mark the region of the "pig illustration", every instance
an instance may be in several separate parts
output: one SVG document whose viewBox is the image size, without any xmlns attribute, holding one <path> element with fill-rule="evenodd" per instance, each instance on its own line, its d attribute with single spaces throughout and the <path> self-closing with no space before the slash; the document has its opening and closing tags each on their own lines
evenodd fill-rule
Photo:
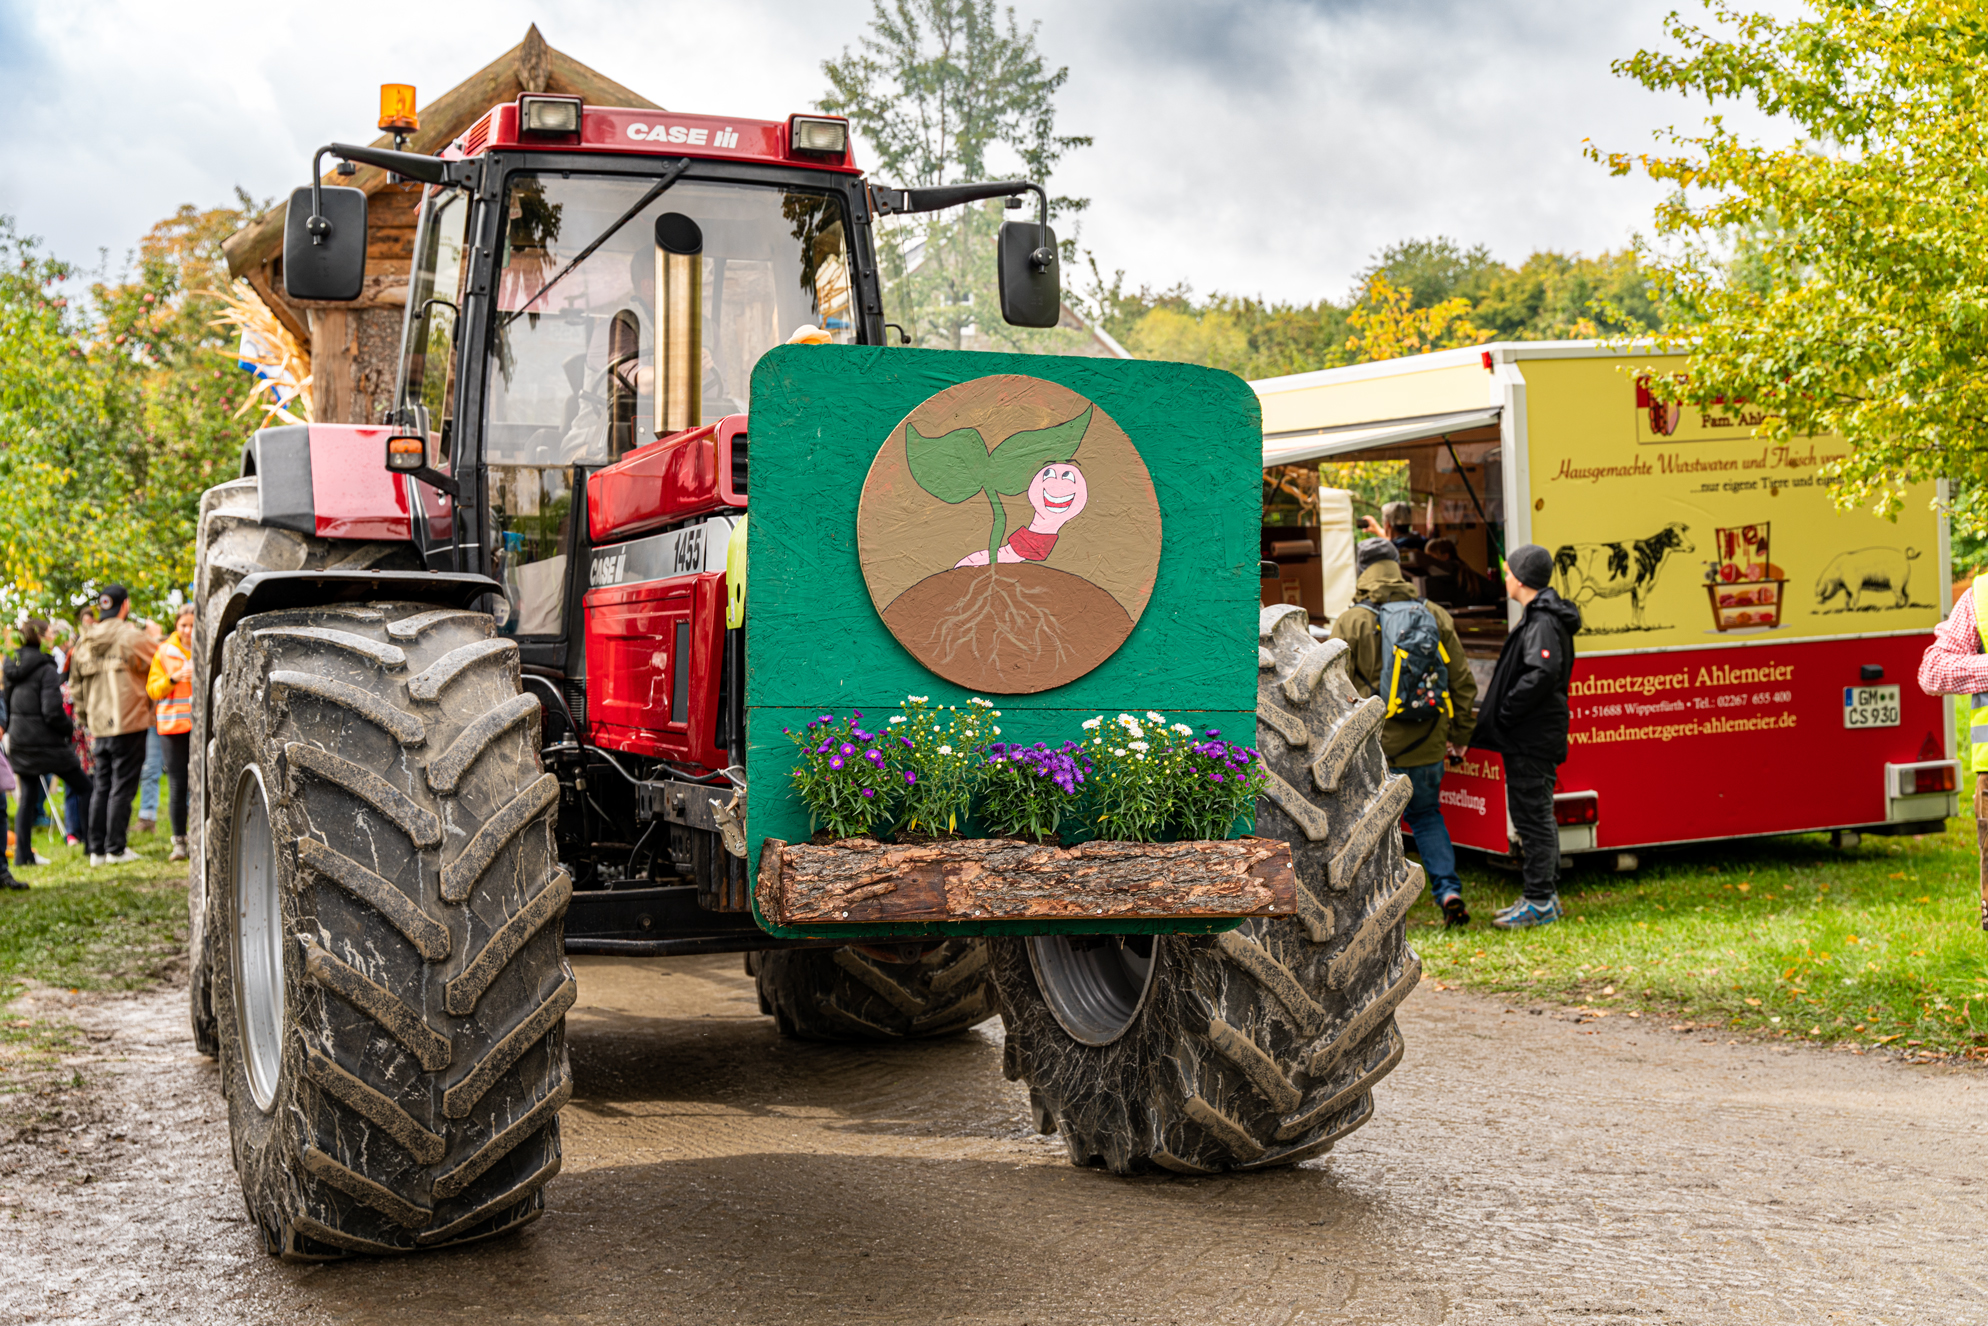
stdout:
<svg viewBox="0 0 1988 1326">
<path fill-rule="evenodd" d="M 1921 556 L 1915 548 L 1870 547 L 1841 553 L 1831 560 L 1817 580 L 1815 593 L 1818 610 L 1825 607 L 1839 594 L 1844 596 L 1843 610 L 1857 611 L 1869 608 L 1903 608 L 1909 605 L 1908 587 L 1912 561 Z"/>
</svg>

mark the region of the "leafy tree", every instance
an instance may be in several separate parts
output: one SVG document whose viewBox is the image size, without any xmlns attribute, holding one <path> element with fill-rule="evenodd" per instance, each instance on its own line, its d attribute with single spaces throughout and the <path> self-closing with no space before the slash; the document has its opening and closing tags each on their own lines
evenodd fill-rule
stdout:
<svg viewBox="0 0 1988 1326">
<path fill-rule="evenodd" d="M 1653 263 L 1672 310 L 1671 333 L 1691 353 L 1689 381 L 1657 383 L 1674 397 L 1692 401 L 1742 397 L 1766 412 L 1762 433 L 1776 442 L 1830 432 L 1848 440 L 1850 454 L 1824 471 L 1840 504 L 1896 514 L 1906 483 L 1939 476 L 1969 481 L 1956 523 L 1965 537 L 1988 533 L 1988 443 L 1988 374 L 1988 221 L 1981 206 L 1988 113 L 1982 72 L 1988 53 L 1988 14 L 1976 0 L 1808 0 L 1806 14 L 1784 19 L 1707 0 L 1708 27 L 1671 15 L 1665 30 L 1682 52 L 1641 51 L 1614 67 L 1645 87 L 1749 104 L 1793 126 L 1795 141 L 1772 145 L 1741 136 L 1715 115 L 1700 134 L 1665 133 L 1665 150 L 1641 155 L 1591 149 L 1616 175 L 1638 171 L 1677 187 L 1655 216 L 1658 232 L 1675 246 Z"/>
<path fill-rule="evenodd" d="M 1363 301 L 1346 315 L 1353 334 L 1345 345 L 1355 362 L 1372 362 L 1484 342 L 1494 335 L 1471 322 L 1471 301 L 1459 294 L 1436 304 L 1416 308 L 1413 291 L 1392 285 L 1384 274 L 1370 276 Z"/>
<path fill-rule="evenodd" d="M 218 243 L 257 208 L 244 198 L 240 207 L 203 211 L 185 206 L 143 237 L 132 269 L 120 281 L 96 280 L 80 306 L 61 294 L 82 275 L 0 217 L 0 572 L 7 580 L 4 608 L 58 613 L 84 600 L 101 584 L 119 580 L 130 587 L 141 611 L 158 615 L 190 579 L 199 493 L 230 476 L 252 423 L 236 414 L 251 385 L 236 363 L 231 337 L 213 325 L 219 306 L 209 291 L 225 274 Z"/>
<path fill-rule="evenodd" d="M 1017 160 L 1028 178 L 1045 187 L 1064 153 L 1091 144 L 1091 138 L 1057 134 L 1054 97 L 1067 78 L 1067 68 L 1049 69 L 1036 45 L 1037 24 L 1021 30 L 1010 8 L 997 15 L 993 0 L 874 0 L 871 22 L 857 49 L 822 65 L 831 87 L 820 109 L 847 116 L 874 156 L 874 175 L 905 188 L 988 180 L 998 169 L 991 158 L 1004 151 Z M 995 203 L 883 222 L 876 238 L 888 317 L 903 326 L 916 344 L 962 349 L 971 330 L 1010 348 L 1069 349 L 1083 339 L 1077 332 L 1010 328 L 998 316 L 995 244 L 1002 208 Z M 1077 216 L 1089 200 L 1052 196 L 1052 216 Z M 1074 253 L 1074 239 L 1064 243 L 1066 265 Z"/>
<path fill-rule="evenodd" d="M 1531 340 L 1635 336 L 1664 325 L 1647 277 L 1632 249 L 1591 258 L 1548 251 L 1536 251 L 1517 270 L 1500 267 L 1472 304 L 1471 321 L 1501 340 Z"/>
<path fill-rule="evenodd" d="M 1424 310 L 1460 296 L 1473 304 L 1482 297 L 1495 279 L 1509 271 L 1495 260 L 1483 244 L 1466 249 L 1446 235 L 1433 238 L 1404 240 L 1384 247 L 1356 278 L 1355 295 L 1348 303 L 1360 303 L 1368 298 L 1375 277 L 1384 278 L 1390 286 L 1411 292 L 1410 310 Z"/>
</svg>

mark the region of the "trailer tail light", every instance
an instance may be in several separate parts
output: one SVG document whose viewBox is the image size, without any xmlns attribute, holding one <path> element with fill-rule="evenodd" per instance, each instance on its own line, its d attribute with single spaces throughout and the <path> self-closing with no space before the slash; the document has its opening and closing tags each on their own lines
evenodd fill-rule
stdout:
<svg viewBox="0 0 1988 1326">
<path fill-rule="evenodd" d="M 402 472 L 411 472 L 421 470 L 426 464 L 426 439 L 416 435 L 393 435 L 387 439 L 386 466 L 389 471 Z"/>
<path fill-rule="evenodd" d="M 1561 827 L 1590 826 L 1598 823 L 1598 794 L 1592 791 L 1558 794 L 1554 795 L 1554 815 L 1556 824 Z"/>
<path fill-rule="evenodd" d="M 526 95 L 520 98 L 520 114 L 519 121 L 521 132 L 545 135 L 578 135 L 581 127 L 582 101 L 576 97 L 551 97 Z"/>
<path fill-rule="evenodd" d="M 797 117 L 791 120 L 791 150 L 797 152 L 839 156 L 846 152 L 848 140 L 848 126 L 845 120 Z"/>
<path fill-rule="evenodd" d="M 1892 796 L 1907 796 L 1954 792 L 1958 784 L 1958 765 L 1956 761 L 1941 760 L 1903 764 L 1894 764 L 1886 766 L 1888 793 Z"/>
</svg>

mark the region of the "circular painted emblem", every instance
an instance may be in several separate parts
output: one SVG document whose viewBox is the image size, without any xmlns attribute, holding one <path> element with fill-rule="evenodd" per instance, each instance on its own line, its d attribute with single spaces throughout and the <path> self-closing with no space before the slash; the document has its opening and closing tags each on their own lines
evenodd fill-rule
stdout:
<svg viewBox="0 0 1988 1326">
<path fill-rule="evenodd" d="M 1151 476 L 1125 432 L 1095 404 L 1068 388 L 1028 376 L 999 375 L 962 383 L 931 396 L 910 412 L 881 444 L 865 481 L 858 513 L 858 548 L 863 574 L 875 608 L 894 638 L 929 670 L 972 691 L 1031 694 L 1065 684 L 1096 668 L 1125 642 L 1150 599 L 1161 550 L 1161 516 Z"/>
</svg>

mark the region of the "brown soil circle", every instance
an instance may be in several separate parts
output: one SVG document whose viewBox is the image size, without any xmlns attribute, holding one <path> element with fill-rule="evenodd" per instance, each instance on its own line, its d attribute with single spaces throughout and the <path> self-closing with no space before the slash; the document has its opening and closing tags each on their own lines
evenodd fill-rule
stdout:
<svg viewBox="0 0 1988 1326">
<path fill-rule="evenodd" d="M 1039 692 L 1068 683 L 1095 668 L 1119 648 L 1132 630 L 1133 620 L 1109 593 L 1079 576 L 1032 562 L 949 569 L 920 580 L 898 596 L 881 614 L 889 631 L 922 665 L 943 678 L 973 690 L 1014 694 Z"/>
</svg>

